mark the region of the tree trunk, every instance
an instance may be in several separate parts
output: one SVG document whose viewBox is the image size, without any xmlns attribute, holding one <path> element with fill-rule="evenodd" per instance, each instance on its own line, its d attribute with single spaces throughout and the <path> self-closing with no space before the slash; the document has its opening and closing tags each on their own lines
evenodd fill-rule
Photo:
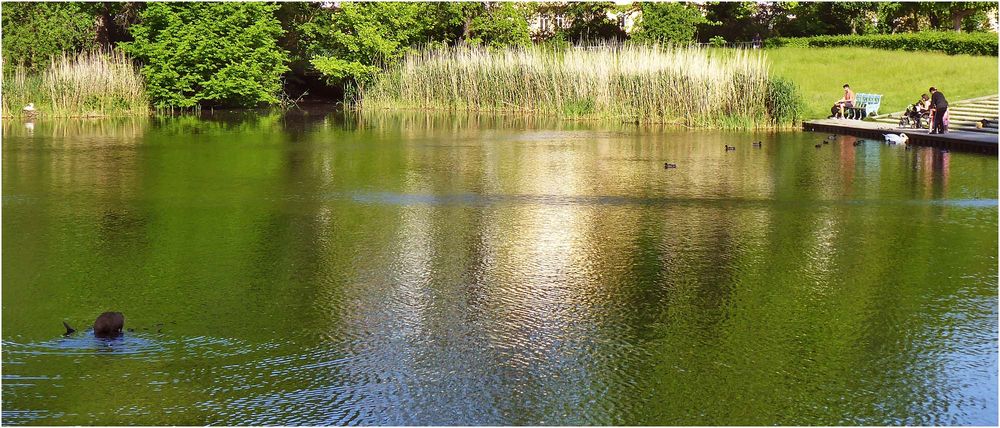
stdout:
<svg viewBox="0 0 1000 428">
<path fill-rule="evenodd" d="M 953 30 L 957 32 L 961 32 L 961 28 L 962 22 L 965 18 L 974 13 L 974 10 L 968 9 L 964 9 L 962 10 L 953 10 L 951 13 L 953 28 Z"/>
<path fill-rule="evenodd" d="M 110 26 L 113 25 L 109 16 L 105 13 L 98 13 L 95 19 L 95 41 L 101 48 L 106 49 L 111 47 L 110 33 Z"/>
</svg>

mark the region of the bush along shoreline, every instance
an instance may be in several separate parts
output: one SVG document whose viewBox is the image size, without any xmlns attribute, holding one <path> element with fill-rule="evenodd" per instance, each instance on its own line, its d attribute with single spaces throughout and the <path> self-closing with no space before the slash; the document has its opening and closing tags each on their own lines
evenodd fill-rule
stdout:
<svg viewBox="0 0 1000 428">
<path fill-rule="evenodd" d="M 802 47 L 862 47 L 889 50 L 922 51 L 942 52 L 953 55 L 960 54 L 991 56 L 998 56 L 998 36 L 994 33 L 963 33 L 932 31 L 925 31 L 918 33 L 905 33 L 891 34 L 819 36 L 792 38 L 773 38 L 766 41 L 766 47 L 783 47 L 787 46 Z"/>
<path fill-rule="evenodd" d="M 87 51 L 76 54 L 65 54 L 51 58 L 47 67 L 38 72 L 33 72 L 24 66 L 3 64 L 2 117 L 98 117 L 144 115 L 150 113 L 150 103 L 144 82 L 130 58 L 118 51 Z M 23 110 L 29 104 L 33 105 L 34 111 Z"/>
<path fill-rule="evenodd" d="M 419 50 L 356 88 L 354 106 L 362 110 L 405 110 L 409 109 L 517 113 L 550 115 L 567 119 L 608 119 L 634 123 L 666 123 L 692 127 L 735 129 L 787 127 L 797 123 L 801 104 L 796 86 L 786 79 L 770 77 L 766 59 L 760 51 L 742 50 L 713 51 L 694 47 L 620 44 L 561 50 L 537 46 L 492 49 L 462 45 Z"/>
</svg>

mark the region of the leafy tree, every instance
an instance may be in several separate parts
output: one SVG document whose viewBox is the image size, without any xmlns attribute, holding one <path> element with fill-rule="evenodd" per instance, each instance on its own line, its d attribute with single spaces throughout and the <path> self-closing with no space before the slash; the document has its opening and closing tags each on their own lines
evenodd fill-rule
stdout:
<svg viewBox="0 0 1000 428">
<path fill-rule="evenodd" d="M 705 24 L 709 22 L 696 6 L 682 3 L 642 3 L 642 16 L 638 26 L 638 30 L 632 37 L 638 41 L 677 43 L 686 43 L 694 41 L 697 33 L 698 25 Z"/>
<path fill-rule="evenodd" d="M 122 48 L 144 64 L 141 68 L 150 97 L 157 107 L 193 107 L 199 105 L 219 105 L 249 107 L 265 104 L 276 104 L 281 90 L 281 76 L 287 70 L 288 54 L 276 44 L 283 31 L 274 13 L 278 6 L 261 3 L 224 2 L 219 3 L 150 3 L 140 16 L 141 22 L 130 28 L 134 41 L 120 44 Z"/>
<path fill-rule="evenodd" d="M 413 47 L 432 44 L 452 44 L 464 39 L 470 43 L 491 46 L 503 46 L 530 42 L 526 19 L 521 11 L 511 3 L 408 3 L 373 2 L 369 3 L 345 3 L 338 8 L 328 8 L 312 19 L 299 25 L 297 30 L 302 36 L 301 44 L 313 70 L 319 72 L 330 85 L 340 85 L 349 81 L 366 82 L 384 66 L 398 62 Z"/>
<path fill-rule="evenodd" d="M 568 17 L 570 22 L 569 28 L 564 31 L 567 39 L 575 41 L 620 40 L 624 40 L 627 36 L 623 29 L 615 22 L 608 18 L 609 13 L 619 9 L 613 2 L 571 2 L 563 8 L 562 12 L 564 16 Z"/>
<path fill-rule="evenodd" d="M 484 11 L 478 14 L 473 18 L 469 27 L 469 33 L 472 42 L 496 48 L 530 44 L 531 40 L 526 17 L 523 12 L 511 3 L 504 2 L 493 4 L 484 5 Z M 473 12 L 479 12 L 473 8 Z"/>
<path fill-rule="evenodd" d="M 433 41 L 431 28 L 446 24 L 431 22 L 432 18 L 425 13 L 430 5 L 418 3 L 344 3 L 339 9 L 328 8 L 311 20 L 300 25 L 298 29 L 301 35 L 305 53 L 314 69 L 321 73 L 330 84 L 338 84 L 347 79 L 363 81 L 369 79 L 382 65 L 398 61 L 412 45 Z M 455 12 L 455 16 L 445 20 L 455 26 L 443 39 L 453 38 L 458 28 L 461 15 Z"/>
<path fill-rule="evenodd" d="M 33 70 L 40 70 L 48 65 L 50 57 L 66 51 L 78 51 L 96 46 L 94 34 L 95 21 L 86 3 L 24 2 L 5 2 L 3 6 L 2 21 L 3 34 L 2 43 L 2 54 L 5 64 L 21 63 Z"/>
</svg>

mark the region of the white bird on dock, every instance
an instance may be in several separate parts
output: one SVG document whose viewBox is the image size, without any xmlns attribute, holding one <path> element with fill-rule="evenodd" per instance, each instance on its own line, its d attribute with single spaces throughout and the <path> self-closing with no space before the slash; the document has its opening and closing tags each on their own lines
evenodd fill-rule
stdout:
<svg viewBox="0 0 1000 428">
<path fill-rule="evenodd" d="M 908 140 L 908 136 L 905 134 L 885 134 L 884 136 L 885 140 L 891 144 L 906 144 Z"/>
</svg>

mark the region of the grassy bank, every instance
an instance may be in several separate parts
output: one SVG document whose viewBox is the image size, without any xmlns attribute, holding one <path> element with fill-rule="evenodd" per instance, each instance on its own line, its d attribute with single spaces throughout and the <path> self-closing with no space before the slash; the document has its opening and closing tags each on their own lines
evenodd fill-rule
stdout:
<svg viewBox="0 0 1000 428">
<path fill-rule="evenodd" d="M 992 56 L 949 55 L 943 53 L 894 51 L 850 47 L 820 48 L 785 47 L 766 50 L 772 73 L 793 80 L 800 88 L 804 103 L 803 118 L 816 118 L 829 116 L 831 104 L 842 96 L 842 85 L 848 82 L 856 92 L 884 94 L 880 114 L 904 110 L 906 105 L 914 103 L 931 86 L 937 87 L 952 101 L 998 93 L 998 57 Z"/>
<path fill-rule="evenodd" d="M 22 109 L 29 103 L 33 103 L 38 117 L 86 117 L 148 114 L 150 108 L 143 81 L 130 60 L 121 53 L 86 52 L 74 55 L 65 55 L 53 58 L 48 67 L 40 73 L 30 73 L 23 66 L 3 64 L 2 113 L 4 117 L 21 116 L 25 114 Z"/>
<path fill-rule="evenodd" d="M 654 46 L 625 45 L 560 51 L 537 46 L 496 51 L 464 46 L 427 50 L 411 55 L 359 90 L 360 105 L 365 109 L 413 109 L 535 113 L 566 118 L 611 119 L 633 122 L 661 123 L 730 128 L 748 128 L 791 124 L 797 111 L 787 108 L 795 96 L 794 87 L 769 78 L 767 62 L 759 51 L 711 51 L 694 48 L 666 48 Z"/>
</svg>

